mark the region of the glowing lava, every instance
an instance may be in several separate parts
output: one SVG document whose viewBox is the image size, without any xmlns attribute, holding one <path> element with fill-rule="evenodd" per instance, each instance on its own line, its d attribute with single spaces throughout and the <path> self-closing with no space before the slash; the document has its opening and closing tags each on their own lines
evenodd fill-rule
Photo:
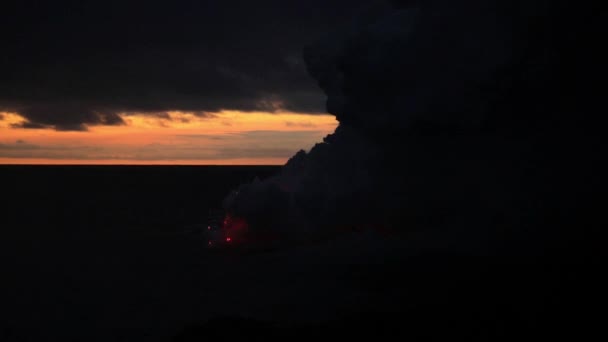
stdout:
<svg viewBox="0 0 608 342">
<path fill-rule="evenodd" d="M 220 230 L 223 237 L 221 241 L 225 243 L 233 243 L 237 241 L 241 242 L 245 240 L 249 226 L 247 222 L 243 218 L 235 217 L 230 214 L 226 214 L 222 222 Z"/>
<path fill-rule="evenodd" d="M 244 219 L 236 217 L 234 217 L 229 214 L 227 214 L 224 219 L 223 224 L 223 228 L 232 231 L 244 231 L 248 229 L 248 224 Z"/>
</svg>

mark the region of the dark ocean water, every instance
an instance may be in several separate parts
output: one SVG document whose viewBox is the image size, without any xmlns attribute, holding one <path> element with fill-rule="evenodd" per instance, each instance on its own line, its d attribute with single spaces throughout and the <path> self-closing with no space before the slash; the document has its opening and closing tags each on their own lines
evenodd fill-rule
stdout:
<svg viewBox="0 0 608 342">
<path fill-rule="evenodd" d="M 590 307 L 598 307 L 602 270 L 594 263 L 576 262 L 569 251 L 552 255 L 541 254 L 530 257 L 517 253 L 517 246 L 503 256 L 491 248 L 450 250 L 446 248 L 462 238 L 448 235 L 438 240 L 436 232 L 387 238 L 371 232 L 346 234 L 340 238 L 300 247 L 247 255 L 209 253 L 201 239 L 183 233 L 183 227 L 205 222 L 209 208 L 218 208 L 223 197 L 239 184 L 272 175 L 278 167 L 148 167 L 0 166 L 0 341 L 192 341 L 253 338 L 250 324 L 258 337 L 268 326 L 265 322 L 284 324 L 281 329 L 269 328 L 273 335 L 284 331 L 287 340 L 306 337 L 317 340 L 330 333 L 339 338 L 354 333 L 372 340 L 392 340 L 394 334 L 409 340 L 450 339 L 456 336 L 468 340 L 514 341 L 524 336 L 542 340 L 552 336 L 576 337 L 602 325 Z M 241 322 L 239 316 L 263 321 Z"/>
<path fill-rule="evenodd" d="M 256 177 L 264 178 L 279 170 L 277 166 L 0 166 L 0 178 L 2 182 L 1 206 L 3 226 L 0 234 L 30 235 L 85 234 L 96 232 L 117 232 L 133 229 L 168 231 L 174 230 L 179 225 L 197 223 L 206 220 L 207 210 L 220 206 L 222 198 L 232 189 L 243 183 L 252 181 Z"/>
<path fill-rule="evenodd" d="M 65 340 L 93 341 L 134 340 L 164 340 L 177 332 L 180 326 L 205 314 L 205 305 L 199 301 L 207 269 L 202 265 L 207 259 L 201 241 L 179 233 L 184 226 L 206 222 L 209 209 L 219 207 L 224 196 L 233 188 L 256 177 L 267 177 L 279 169 L 273 166 L 46 166 L 0 166 L 0 264 L 2 272 L 0 287 L 0 341 L 23 340 L 44 341 Z"/>
</svg>

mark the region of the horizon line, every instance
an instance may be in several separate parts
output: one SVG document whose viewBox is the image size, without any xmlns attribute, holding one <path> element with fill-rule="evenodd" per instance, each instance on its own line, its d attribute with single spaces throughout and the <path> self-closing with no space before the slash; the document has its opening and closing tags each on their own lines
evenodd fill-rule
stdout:
<svg viewBox="0 0 608 342">
<path fill-rule="evenodd" d="M 73 164 L 69 163 L 63 164 L 44 164 L 24 163 L 20 164 L 16 163 L 5 163 L 7 164 L 0 163 L 0 167 L 9 166 L 140 166 L 144 167 L 159 166 L 199 166 L 204 167 L 208 166 L 215 167 L 254 167 L 252 166 L 261 167 L 281 167 L 285 165 L 281 164 Z"/>
</svg>

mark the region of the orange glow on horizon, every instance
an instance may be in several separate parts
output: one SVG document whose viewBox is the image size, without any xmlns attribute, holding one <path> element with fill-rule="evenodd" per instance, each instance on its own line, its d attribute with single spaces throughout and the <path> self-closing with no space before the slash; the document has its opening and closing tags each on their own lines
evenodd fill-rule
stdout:
<svg viewBox="0 0 608 342">
<path fill-rule="evenodd" d="M 126 165 L 141 166 L 197 166 L 218 166 L 222 165 L 231 166 L 250 166 L 261 166 L 284 165 L 286 161 L 282 158 L 262 158 L 254 159 L 248 158 L 208 160 L 162 160 L 158 161 L 144 160 L 122 160 L 118 159 L 114 160 L 110 159 L 94 160 L 63 159 L 59 160 L 38 158 L 0 158 L 0 165 L 72 165 L 76 166 L 80 165 L 87 166 Z"/>
<path fill-rule="evenodd" d="M 24 129 L 11 126 L 28 121 L 16 113 L 0 113 L 0 164 L 103 165 L 281 165 L 299 149 L 309 149 L 337 127 L 335 117 L 328 115 L 312 115 L 283 112 L 277 113 L 225 111 L 203 115 L 178 111 L 152 115 L 126 113 L 121 115 L 126 124 L 119 126 L 89 126 L 87 132 L 71 131 L 56 131 L 52 129 Z"/>
</svg>

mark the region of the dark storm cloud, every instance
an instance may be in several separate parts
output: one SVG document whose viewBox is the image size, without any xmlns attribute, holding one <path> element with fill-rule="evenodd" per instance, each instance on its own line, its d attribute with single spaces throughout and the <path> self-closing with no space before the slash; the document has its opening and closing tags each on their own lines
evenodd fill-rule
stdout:
<svg viewBox="0 0 608 342">
<path fill-rule="evenodd" d="M 20 1 L 2 2 L 3 29 L 0 33 L 3 53 L 0 57 L 0 110 L 18 111 L 30 121 L 23 128 L 49 126 L 69 130 L 83 130 L 85 125 L 122 125 L 118 112 L 164 112 L 172 110 L 207 112 L 229 109 L 245 111 L 285 109 L 298 112 L 317 113 L 324 112 L 324 100 L 317 87 L 307 74 L 301 56 L 301 47 L 346 18 L 365 1 L 297 1 L 287 2 L 275 0 L 252 1 L 234 0 L 196 2 L 192 1 L 57 1 L 32 4 Z"/>
</svg>

